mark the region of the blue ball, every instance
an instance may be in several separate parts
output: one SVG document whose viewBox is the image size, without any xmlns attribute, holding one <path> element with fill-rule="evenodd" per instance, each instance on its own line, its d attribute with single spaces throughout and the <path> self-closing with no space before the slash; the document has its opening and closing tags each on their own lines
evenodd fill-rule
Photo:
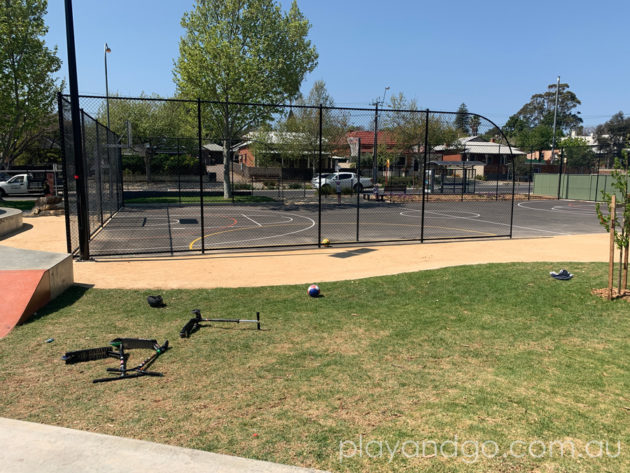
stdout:
<svg viewBox="0 0 630 473">
<path fill-rule="evenodd" d="M 320 289 L 316 284 L 312 284 L 308 289 L 308 295 L 312 297 L 318 297 L 320 294 Z"/>
</svg>

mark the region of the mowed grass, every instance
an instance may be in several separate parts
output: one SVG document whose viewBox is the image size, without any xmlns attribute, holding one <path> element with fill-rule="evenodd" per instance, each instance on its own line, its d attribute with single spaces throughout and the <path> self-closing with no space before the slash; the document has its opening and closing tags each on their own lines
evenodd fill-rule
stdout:
<svg viewBox="0 0 630 473">
<path fill-rule="evenodd" d="M 28 211 L 32 210 L 35 205 L 35 200 L 10 201 L 0 199 L 0 207 L 12 208 L 24 211 Z"/>
<path fill-rule="evenodd" d="M 606 301 L 591 295 L 591 289 L 606 287 L 606 264 L 495 264 L 452 268 L 385 277 L 321 284 L 323 297 L 315 299 L 306 296 L 306 285 L 237 289 L 147 291 L 86 289 L 76 286 L 41 311 L 37 319 L 18 328 L 0 342 L 0 416 L 45 423 L 253 458 L 336 471 L 525 472 L 617 472 L 630 470 L 630 305 L 624 301 Z M 106 375 L 105 368 L 118 365 L 114 358 L 67 366 L 60 358 L 65 351 L 102 346 L 119 336 L 170 339 L 172 348 L 151 367 L 166 376 L 92 384 L 92 379 Z M 260 311 L 264 330 L 257 332 L 251 324 L 205 327 L 185 340 L 177 335 L 196 307 L 205 317 L 252 318 Z M 559 452 L 549 453 L 549 442 L 574 442 L 575 458 Z M 555 281 L 548 273 L 564 266 L 576 275 L 571 281 Z M 162 310 L 148 307 L 146 296 L 161 293 L 168 306 Z M 599 450 L 591 441 L 609 442 L 610 455 L 590 459 Z M 475 443 L 495 442 L 501 451 L 493 459 L 491 444 L 474 456 Z M 424 441 L 435 441 L 444 452 L 413 450 Z M 146 350 L 131 352 L 130 366 L 150 355 Z M 512 442 L 521 442 L 513 452 L 522 458 L 504 454 Z"/>
</svg>

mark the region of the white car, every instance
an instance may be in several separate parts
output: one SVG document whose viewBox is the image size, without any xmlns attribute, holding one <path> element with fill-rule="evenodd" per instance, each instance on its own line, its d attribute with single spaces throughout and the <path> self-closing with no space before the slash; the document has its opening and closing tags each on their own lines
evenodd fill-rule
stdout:
<svg viewBox="0 0 630 473">
<path fill-rule="evenodd" d="M 350 172 L 336 172 L 332 173 L 321 174 L 321 186 L 323 190 L 335 191 L 337 187 L 337 182 L 341 182 L 341 189 L 352 189 L 356 192 L 361 192 L 365 188 L 373 186 L 372 180 L 366 177 L 362 177 L 358 181 L 357 174 Z M 314 189 L 319 189 L 320 185 L 320 180 L 319 175 L 315 175 L 311 182 Z"/>
</svg>

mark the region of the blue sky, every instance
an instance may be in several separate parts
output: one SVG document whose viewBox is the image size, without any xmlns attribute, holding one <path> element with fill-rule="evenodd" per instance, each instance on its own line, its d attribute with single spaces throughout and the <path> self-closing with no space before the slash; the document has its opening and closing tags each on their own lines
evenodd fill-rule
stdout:
<svg viewBox="0 0 630 473">
<path fill-rule="evenodd" d="M 501 125 L 536 93 L 542 92 L 560 76 L 583 103 L 579 109 L 587 127 L 602 123 L 619 110 L 630 113 L 630 96 L 627 85 L 630 65 L 630 34 L 626 31 L 630 16 L 630 2 L 603 0 L 597 2 L 554 0 L 503 1 L 407 0 L 298 0 L 299 7 L 312 24 L 310 38 L 319 51 L 319 66 L 303 81 L 302 92 L 307 94 L 315 80 L 324 80 L 337 106 L 362 107 L 383 96 L 385 87 L 390 86 L 388 94 L 402 92 L 409 98 L 415 98 L 422 109 L 454 111 L 464 101 L 470 111 L 486 116 Z M 179 23 L 183 13 L 192 8 L 193 0 L 73 0 L 79 89 L 82 94 L 105 95 L 104 42 L 113 50 L 108 56 L 109 91 L 125 96 L 137 96 L 142 92 L 170 96 L 175 90 L 172 78 L 173 63 L 178 56 L 178 43 L 183 31 Z M 63 64 L 59 77 L 67 78 L 64 0 L 49 0 L 47 22 L 50 29 L 46 39 L 49 46 L 57 45 Z M 291 0 L 281 0 L 286 8 Z"/>
</svg>

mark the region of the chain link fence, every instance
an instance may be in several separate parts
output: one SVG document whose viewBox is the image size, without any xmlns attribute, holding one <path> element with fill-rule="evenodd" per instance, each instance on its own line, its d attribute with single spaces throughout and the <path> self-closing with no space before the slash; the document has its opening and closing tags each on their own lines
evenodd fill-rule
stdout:
<svg viewBox="0 0 630 473">
<path fill-rule="evenodd" d="M 318 245 L 325 239 L 335 243 L 403 241 L 511 236 L 515 179 L 515 158 L 526 154 L 510 147 L 497 126 L 479 115 L 419 110 L 230 103 L 195 100 L 168 100 L 146 97 L 135 98 L 80 96 L 82 113 L 83 155 L 89 171 L 86 179 L 89 214 L 89 255 L 169 254 L 224 249 Z M 60 123 L 64 137 L 69 250 L 78 252 L 76 186 L 68 99 L 60 98 Z"/>
<path fill-rule="evenodd" d="M 515 161 L 516 184 L 522 191 L 526 189 L 528 198 L 548 198 L 593 201 L 603 201 L 602 192 L 612 193 L 616 192 L 612 185 L 612 175 L 616 159 L 621 167 L 627 170 L 628 164 L 620 149 L 595 145 L 583 146 L 562 146 L 562 141 L 559 148 L 552 154 L 550 150 L 538 150 L 530 149 L 525 156 L 516 156 Z"/>
</svg>

